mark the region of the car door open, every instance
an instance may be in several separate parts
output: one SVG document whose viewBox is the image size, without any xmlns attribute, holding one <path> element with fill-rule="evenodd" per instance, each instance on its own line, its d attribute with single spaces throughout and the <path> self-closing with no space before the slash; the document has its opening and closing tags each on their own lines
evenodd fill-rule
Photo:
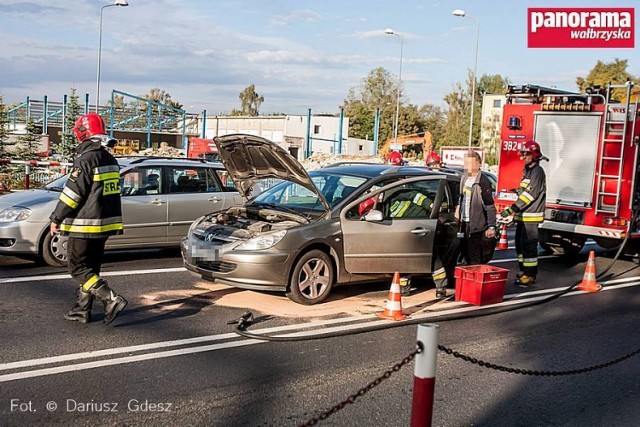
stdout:
<svg viewBox="0 0 640 427">
<path fill-rule="evenodd" d="M 391 273 L 398 271 L 405 273 L 431 273 L 432 256 L 437 224 L 441 205 L 446 201 L 446 179 L 441 176 L 422 176 L 402 180 L 366 194 L 346 206 L 340 214 L 340 219 L 343 235 L 345 269 L 351 273 Z M 361 212 L 364 205 L 368 208 L 368 213 Z"/>
</svg>

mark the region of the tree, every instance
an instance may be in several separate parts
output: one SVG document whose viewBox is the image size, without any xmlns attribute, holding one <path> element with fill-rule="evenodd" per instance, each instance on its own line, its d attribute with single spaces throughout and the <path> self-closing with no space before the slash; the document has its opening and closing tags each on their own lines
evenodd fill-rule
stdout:
<svg viewBox="0 0 640 427">
<path fill-rule="evenodd" d="M 628 64 L 628 60 L 624 60 L 616 58 L 613 62 L 606 63 L 602 61 L 598 60 L 596 64 L 586 77 L 576 77 L 576 83 L 580 91 L 584 92 L 588 87 L 597 86 L 605 87 L 609 84 L 623 84 L 628 81 L 632 81 L 636 84 L 640 84 L 640 77 L 634 76 L 627 71 Z M 614 89 L 612 98 L 625 102 L 625 89 Z"/>
<path fill-rule="evenodd" d="M 423 130 L 428 131 L 432 134 L 434 145 L 432 149 L 436 149 L 443 144 L 442 142 L 445 131 L 446 119 L 445 113 L 441 107 L 430 104 L 421 105 L 419 112 L 423 126 Z"/>
<path fill-rule="evenodd" d="M 41 150 L 42 134 L 41 129 L 37 127 L 35 123 L 31 117 L 28 117 L 26 125 L 26 133 L 18 137 L 16 154 L 19 159 L 26 160 L 33 160 Z"/>
<path fill-rule="evenodd" d="M 444 145 L 467 145 L 469 140 L 468 136 L 470 119 L 470 112 L 471 96 L 473 81 L 473 72 L 469 70 L 467 79 L 464 86 L 459 82 L 455 84 L 454 91 L 446 95 L 444 99 L 448 107 L 446 112 L 447 118 L 443 140 Z M 482 75 L 476 85 L 476 90 L 474 102 L 474 117 L 472 135 L 472 143 L 477 145 L 480 140 L 481 128 L 482 100 L 484 94 L 504 94 L 509 83 L 509 79 L 500 75 Z"/>
<path fill-rule="evenodd" d="M 241 102 L 241 109 L 239 110 L 234 109 L 231 115 L 258 116 L 259 114 L 259 109 L 261 105 L 264 101 L 264 97 L 258 94 L 255 89 L 255 85 L 252 84 L 247 87 L 239 94 L 239 98 Z"/>
<path fill-rule="evenodd" d="M 9 157 L 9 153 L 7 149 L 10 144 L 9 143 L 8 124 L 9 122 L 7 109 L 5 103 L 4 105 L 3 97 L 0 93 L 0 159 Z"/>
<path fill-rule="evenodd" d="M 147 99 L 154 102 L 163 104 L 177 109 L 182 109 L 183 105 L 176 101 L 174 101 L 169 93 L 159 88 L 152 88 L 147 95 L 143 97 Z"/>
<path fill-rule="evenodd" d="M 73 156 L 77 142 L 73 129 L 77 120 L 81 114 L 81 107 L 78 101 L 78 96 L 75 88 L 71 88 L 71 94 L 66 109 L 66 114 L 64 118 L 64 132 L 58 132 L 61 140 L 54 148 L 55 153 L 60 155 L 64 161 L 70 161 Z"/>
<path fill-rule="evenodd" d="M 343 107 L 350 124 L 349 136 L 362 139 L 373 136 L 375 112 L 380 107 L 379 140 L 379 145 L 393 135 L 395 119 L 396 102 L 398 90 L 397 78 L 388 71 L 382 67 L 375 68 L 363 79 L 358 87 L 351 88 L 343 103 Z M 404 111 L 400 111 L 399 118 L 398 134 L 404 134 L 405 127 L 413 128 L 412 124 L 400 119 L 405 117 Z M 402 88 L 400 88 L 401 105 L 403 106 Z"/>
</svg>

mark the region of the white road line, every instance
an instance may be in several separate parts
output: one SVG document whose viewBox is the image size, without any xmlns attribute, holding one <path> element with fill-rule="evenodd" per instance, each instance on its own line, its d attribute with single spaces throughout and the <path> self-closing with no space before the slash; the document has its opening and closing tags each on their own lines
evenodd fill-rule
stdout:
<svg viewBox="0 0 640 427">
<path fill-rule="evenodd" d="M 56 367 L 22 372 L 2 375 L 0 377 L 0 382 L 5 382 L 23 379 L 83 370 L 101 367 L 110 366 L 177 356 L 218 350 L 222 349 L 238 347 L 256 344 L 264 342 L 259 340 L 245 340 L 241 341 L 236 341 L 220 344 L 160 352 L 146 354 L 115 359 L 111 359 Z"/>
<path fill-rule="evenodd" d="M 179 272 L 188 271 L 183 267 L 175 267 L 173 268 L 152 269 L 140 270 L 121 271 L 103 272 L 102 271 L 101 276 L 107 277 L 126 276 L 130 275 L 153 274 Z M 67 274 L 58 274 L 56 275 L 32 276 L 10 278 L 4 279 L 0 279 L 0 284 L 39 281 L 62 280 L 71 278 L 71 276 Z"/>
<path fill-rule="evenodd" d="M 111 366 L 170 357 L 213 351 L 267 342 L 249 339 L 205 346 L 190 347 L 186 348 L 104 360 L 27 371 L 9 374 L 1 375 L 0 382 L 5 382 L 69 372 L 78 371 L 100 367 Z M 464 307 L 436 312 L 430 312 L 412 316 L 411 320 L 434 319 L 453 314 L 477 311 L 482 311 L 499 307 L 509 306 L 538 301 L 547 297 L 545 296 L 510 301 L 478 307 L 474 306 Z M 369 322 L 300 332 L 278 335 L 286 337 L 301 337 L 357 329 L 364 326 L 372 326 L 390 323 L 389 321 L 376 319 Z M 277 330 L 290 329 L 313 326 L 312 322 L 300 325 L 289 325 L 282 327 L 268 328 L 251 331 L 255 333 L 268 333 Z M 609 291 L 640 285 L 640 281 L 608 286 L 603 289 Z M 584 294 L 584 291 L 573 291 L 562 296 L 564 297 Z M 399 326 L 409 321 L 396 322 Z M 317 322 L 315 325 L 331 322 Z"/>
</svg>

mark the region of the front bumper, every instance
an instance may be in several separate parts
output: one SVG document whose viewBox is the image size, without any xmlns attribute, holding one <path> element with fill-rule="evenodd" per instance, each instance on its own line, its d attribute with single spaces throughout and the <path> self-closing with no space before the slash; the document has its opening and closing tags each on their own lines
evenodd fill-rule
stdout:
<svg viewBox="0 0 640 427">
<path fill-rule="evenodd" d="M 216 248 L 209 248 L 205 251 L 197 247 L 198 242 L 192 242 L 188 236 L 181 241 L 181 251 L 185 267 L 190 271 L 205 279 L 245 289 L 275 291 L 285 291 L 288 285 L 291 262 L 297 254 L 293 253 L 269 250 L 263 251 L 232 251 L 232 245 L 223 245 Z"/>
<path fill-rule="evenodd" d="M 18 222 L 12 222 L 0 223 L 0 254 L 4 255 L 25 254 L 37 255 L 39 251 L 39 239 L 40 233 L 45 224 L 33 223 L 26 221 L 20 221 Z"/>
</svg>

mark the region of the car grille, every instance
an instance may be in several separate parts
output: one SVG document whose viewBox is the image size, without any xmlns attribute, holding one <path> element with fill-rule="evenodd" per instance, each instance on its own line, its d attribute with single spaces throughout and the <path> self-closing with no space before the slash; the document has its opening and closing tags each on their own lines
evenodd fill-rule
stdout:
<svg viewBox="0 0 640 427">
<path fill-rule="evenodd" d="M 233 271 L 237 268 L 237 264 L 219 261 L 213 261 L 211 262 L 206 262 L 198 263 L 198 267 L 215 272 L 224 273 L 229 273 Z"/>
</svg>

